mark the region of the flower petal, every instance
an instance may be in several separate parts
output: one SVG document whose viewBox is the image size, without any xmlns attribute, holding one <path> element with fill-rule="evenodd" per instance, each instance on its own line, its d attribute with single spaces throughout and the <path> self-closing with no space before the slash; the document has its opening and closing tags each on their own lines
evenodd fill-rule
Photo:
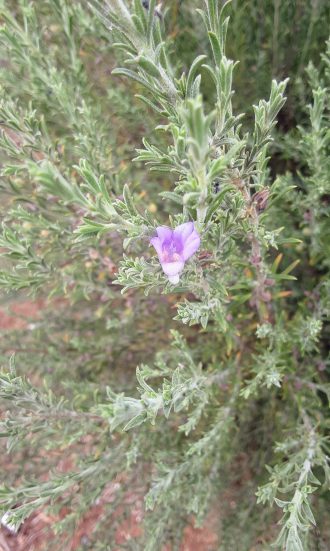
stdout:
<svg viewBox="0 0 330 551">
<path fill-rule="evenodd" d="M 175 276 L 170 276 L 168 277 L 169 281 L 173 284 L 175 284 L 179 283 L 180 278 L 179 275 L 173 275 Z"/>
<path fill-rule="evenodd" d="M 154 247 L 159 257 L 160 258 L 161 258 L 162 248 L 162 242 L 160 238 L 159 237 L 155 237 L 150 240 L 150 244 Z"/>
<path fill-rule="evenodd" d="M 191 256 L 193 256 L 198 249 L 200 245 L 200 238 L 197 232 L 194 232 L 184 244 L 184 247 L 182 252 L 182 256 L 184 261 L 188 260 Z"/>
<path fill-rule="evenodd" d="M 182 240 L 184 244 L 184 242 L 194 230 L 194 223 L 192 222 L 188 222 L 180 225 L 175 228 L 173 233 L 175 237 L 181 237 Z"/>
<path fill-rule="evenodd" d="M 164 273 L 168 276 L 173 276 L 177 275 L 183 270 L 184 266 L 184 262 L 183 260 L 179 260 L 175 262 L 165 262 L 161 263 Z"/>
<path fill-rule="evenodd" d="M 170 228 L 165 226 L 160 226 L 156 228 L 156 229 L 158 237 L 161 241 L 163 243 L 164 241 L 168 241 L 171 239 L 173 232 L 174 231 Z"/>
</svg>

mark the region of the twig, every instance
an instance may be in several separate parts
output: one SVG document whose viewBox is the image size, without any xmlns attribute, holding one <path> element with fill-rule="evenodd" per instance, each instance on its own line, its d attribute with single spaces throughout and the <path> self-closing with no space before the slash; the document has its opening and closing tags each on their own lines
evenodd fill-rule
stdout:
<svg viewBox="0 0 330 551">
<path fill-rule="evenodd" d="M 270 294 L 267 290 L 267 275 L 262 257 L 262 250 L 260 242 L 258 238 L 259 216 L 255 204 L 253 203 L 250 191 L 244 181 L 239 179 L 233 182 L 243 195 L 247 208 L 247 214 L 250 218 L 252 227 L 252 231 L 249 236 L 251 243 L 251 262 L 255 269 L 256 275 L 256 284 L 254 292 L 254 302 L 259 316 L 260 322 L 264 322 L 268 320 L 270 316 L 269 307 Z"/>
</svg>

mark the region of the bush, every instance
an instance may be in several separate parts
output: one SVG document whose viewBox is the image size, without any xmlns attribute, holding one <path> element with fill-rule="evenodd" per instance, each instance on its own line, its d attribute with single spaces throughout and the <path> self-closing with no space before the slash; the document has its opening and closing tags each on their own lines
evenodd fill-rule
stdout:
<svg viewBox="0 0 330 551">
<path fill-rule="evenodd" d="M 330 198 L 329 123 L 330 41 L 325 44 L 328 13 L 327 2 L 265 2 L 261 11 L 260 2 L 170 2 L 166 11 L 155 2 L 46 0 L 42 2 L 1 2 L 1 211 L 2 222 L 0 282 L 6 304 L 17 304 L 31 294 L 41 308 L 35 321 L 5 333 L 0 347 L 4 366 L 0 378 L 0 392 L 4 413 L 0 426 L 12 463 L 0 493 L 0 505 L 7 525 L 14 531 L 36 510 L 51 510 L 59 536 L 46 549 L 70 549 L 70 532 L 95 504 L 102 504 L 101 520 L 90 544 L 94 549 L 178 549 L 188 523 L 202 526 L 206 518 L 216 518 L 217 542 L 212 549 L 242 551 L 274 547 L 288 551 L 326 549 L 329 529 L 324 518 L 329 501 L 329 338 Z M 132 510 L 131 499 L 144 500 L 143 520 L 133 540 L 118 541 L 118 530 Z M 293 20 L 297 42 L 287 54 Z M 62 469 L 58 458 L 69 460 L 69 468 Z M 269 95 L 253 106 L 257 93 Z M 225 55 L 242 60 L 241 69 Z M 237 73 L 236 96 L 232 87 Z M 285 107 L 287 88 L 290 106 Z"/>
</svg>

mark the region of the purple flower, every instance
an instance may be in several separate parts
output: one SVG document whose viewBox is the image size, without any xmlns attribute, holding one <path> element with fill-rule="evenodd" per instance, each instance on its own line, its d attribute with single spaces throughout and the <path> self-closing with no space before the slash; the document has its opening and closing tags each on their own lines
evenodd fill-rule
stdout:
<svg viewBox="0 0 330 551">
<path fill-rule="evenodd" d="M 180 274 L 184 267 L 185 262 L 196 252 L 200 245 L 200 237 L 195 228 L 193 222 L 188 222 L 177 226 L 174 230 L 165 226 L 161 226 L 156 229 L 158 235 L 150 240 L 150 244 L 154 247 L 157 253 L 163 270 L 171 283 L 176 284 L 179 282 Z"/>
</svg>

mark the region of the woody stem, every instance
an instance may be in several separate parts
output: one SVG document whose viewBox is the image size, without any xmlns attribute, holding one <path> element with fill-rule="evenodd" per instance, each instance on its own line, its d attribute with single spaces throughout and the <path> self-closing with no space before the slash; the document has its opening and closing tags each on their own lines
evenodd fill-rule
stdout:
<svg viewBox="0 0 330 551">
<path fill-rule="evenodd" d="M 267 287 L 266 282 L 267 276 L 262 256 L 262 248 L 258 238 L 259 216 L 256 207 L 251 200 L 251 193 L 244 181 L 239 180 L 236 185 L 244 197 L 247 208 L 248 215 L 250 218 L 252 228 L 252 232 L 249 236 L 251 243 L 251 262 L 255 269 L 256 277 L 256 284 L 254 294 L 255 303 L 260 322 L 263 322 L 269 319 L 269 304 L 266 298 L 266 289 Z"/>
</svg>

